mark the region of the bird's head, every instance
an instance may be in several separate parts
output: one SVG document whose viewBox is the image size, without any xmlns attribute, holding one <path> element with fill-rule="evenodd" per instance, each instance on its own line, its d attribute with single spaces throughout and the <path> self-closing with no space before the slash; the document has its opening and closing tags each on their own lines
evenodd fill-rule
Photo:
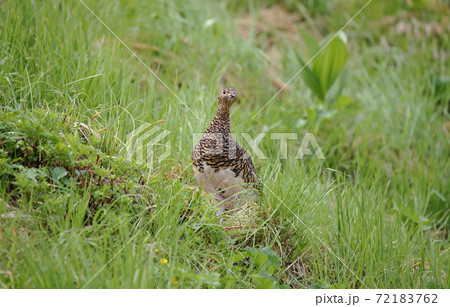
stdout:
<svg viewBox="0 0 450 307">
<path fill-rule="evenodd" d="M 236 100 L 237 98 L 237 94 L 235 89 L 231 88 L 224 88 L 220 93 L 218 97 L 218 100 L 219 104 L 223 103 L 223 104 L 231 106 Z"/>
</svg>

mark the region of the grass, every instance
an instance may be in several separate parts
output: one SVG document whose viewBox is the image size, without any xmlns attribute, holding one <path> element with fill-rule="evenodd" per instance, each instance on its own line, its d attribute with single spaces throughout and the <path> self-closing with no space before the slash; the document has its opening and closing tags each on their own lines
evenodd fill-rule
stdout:
<svg viewBox="0 0 450 307">
<path fill-rule="evenodd" d="M 345 29 L 349 58 L 346 65 L 347 78 L 343 90 L 347 102 L 326 107 L 318 102 L 299 76 L 256 117 L 258 110 L 280 89 L 280 82 L 288 80 L 301 68 L 296 55 L 303 46 L 299 29 L 282 21 L 292 17 L 297 25 L 319 39 L 335 34 L 366 2 L 362 1 L 309 1 L 303 6 L 289 0 L 275 6 L 271 1 L 245 4 L 235 1 L 216 3 L 200 1 L 84 1 L 88 7 L 151 68 L 171 91 L 153 76 L 80 1 L 28 1 L 3 2 L 0 16 L 0 287 L 7 288 L 309 288 L 450 288 L 449 265 L 449 111 L 450 88 L 447 69 L 450 26 L 444 1 L 422 1 L 391 4 L 375 1 Z M 224 86 L 237 88 L 240 101 L 232 110 L 232 131 L 249 133 L 252 138 L 262 131 L 268 134 L 259 145 L 267 159 L 258 159 L 251 153 L 264 184 L 263 197 L 249 227 L 240 230 L 216 214 L 215 204 L 195 186 L 189 164 L 194 134 L 203 132 L 214 114 L 216 93 Z M 130 160 L 124 148 L 129 133 L 146 123 L 170 132 L 155 149 L 155 157 L 168 151 L 168 157 L 150 167 L 135 155 Z M 300 160 L 294 159 L 305 132 L 313 132 L 327 159 L 323 161 L 311 154 Z M 298 140 L 288 140 L 287 159 L 280 159 L 280 141 L 269 138 L 270 133 L 298 133 Z M 251 148 L 238 136 L 245 148 Z"/>
</svg>

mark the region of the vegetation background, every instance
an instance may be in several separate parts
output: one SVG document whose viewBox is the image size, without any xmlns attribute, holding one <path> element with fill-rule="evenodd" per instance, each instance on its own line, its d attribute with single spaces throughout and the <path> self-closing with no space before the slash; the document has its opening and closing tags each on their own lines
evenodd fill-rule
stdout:
<svg viewBox="0 0 450 307">
<path fill-rule="evenodd" d="M 286 84 L 311 57 L 307 48 L 326 44 L 367 2 L 362 0 L 254 1 L 157 1 L 25 0 L 0 2 L 0 288 L 445 288 L 449 288 L 449 194 L 450 9 L 446 0 L 423 0 L 371 1 L 338 37 L 346 46 L 345 67 L 334 72 L 337 78 L 326 97 L 319 97 L 304 72 Z M 232 108 L 232 131 L 249 133 L 253 138 L 259 133 L 298 133 L 298 140 L 288 140 L 288 159 L 280 159 L 280 143 L 265 136 L 260 145 L 267 160 L 253 158 L 265 186 L 261 204 L 229 219 L 216 215 L 217 208 L 192 181 L 190 162 L 194 133 L 202 132 L 214 115 L 217 92 L 223 87 L 236 87 L 241 102 Z M 129 134 L 141 127 L 161 136 L 151 156 L 128 155 L 127 146 L 156 140 L 152 135 L 130 143 Z M 295 160 L 303 134 L 313 132 L 326 158 L 320 161 L 314 154 Z M 328 79 L 335 60 L 324 67 Z M 261 109 L 283 86 L 287 85 L 265 108 Z M 168 157 L 159 162 L 157 158 L 168 152 Z"/>
</svg>

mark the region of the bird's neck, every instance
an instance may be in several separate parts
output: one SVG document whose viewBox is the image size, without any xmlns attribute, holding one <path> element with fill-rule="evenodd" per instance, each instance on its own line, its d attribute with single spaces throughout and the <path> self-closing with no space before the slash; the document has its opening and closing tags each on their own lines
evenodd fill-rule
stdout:
<svg viewBox="0 0 450 307">
<path fill-rule="evenodd" d="M 226 105 L 225 103 L 220 103 L 219 101 L 217 111 L 215 117 L 216 118 L 224 120 L 227 119 L 229 122 L 230 116 L 230 105 Z"/>
<path fill-rule="evenodd" d="M 217 111 L 212 121 L 208 130 L 214 130 L 214 132 L 230 133 L 230 106 L 220 103 L 219 102 Z"/>
</svg>

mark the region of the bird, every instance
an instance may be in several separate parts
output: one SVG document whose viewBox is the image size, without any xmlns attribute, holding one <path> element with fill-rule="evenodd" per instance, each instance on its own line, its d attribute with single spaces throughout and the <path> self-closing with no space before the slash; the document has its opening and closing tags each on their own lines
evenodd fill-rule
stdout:
<svg viewBox="0 0 450 307">
<path fill-rule="evenodd" d="M 223 213 L 223 210 L 231 210 L 241 207 L 249 200 L 257 203 L 261 193 L 262 183 L 256 171 L 252 160 L 248 153 L 239 145 L 233 137 L 230 130 L 230 108 L 237 99 L 237 93 L 235 89 L 231 88 L 224 88 L 217 97 L 217 110 L 215 115 L 211 122 L 194 148 L 192 155 L 193 172 L 198 185 L 203 187 L 205 192 L 209 194 L 214 194 L 214 200 L 218 202 L 221 210 L 217 213 Z"/>
</svg>

